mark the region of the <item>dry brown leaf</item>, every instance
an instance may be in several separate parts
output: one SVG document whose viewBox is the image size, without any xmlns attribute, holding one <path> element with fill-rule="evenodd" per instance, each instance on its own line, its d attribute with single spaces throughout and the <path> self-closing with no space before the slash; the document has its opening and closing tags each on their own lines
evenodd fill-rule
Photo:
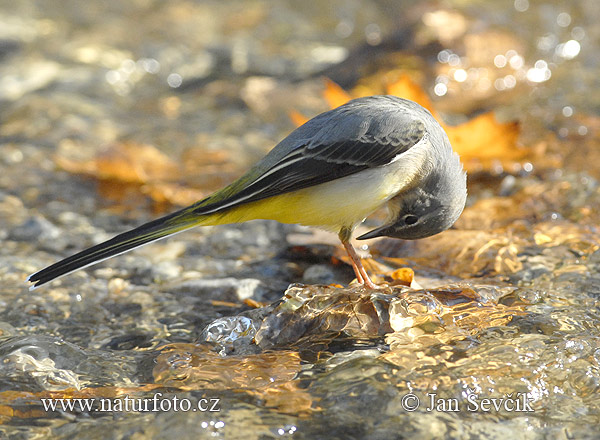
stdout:
<svg viewBox="0 0 600 440">
<path fill-rule="evenodd" d="M 156 205 L 168 205 L 187 206 L 207 196 L 210 191 L 191 188 L 183 184 L 164 182 L 151 183 L 144 185 L 139 189 L 140 193 L 144 194 L 150 197 Z M 111 194 L 109 197 L 114 200 L 114 195 Z"/>
<path fill-rule="evenodd" d="M 113 145 L 92 159 L 84 161 L 76 161 L 61 155 L 55 157 L 56 164 L 66 171 L 91 177 L 99 181 L 99 191 L 102 196 L 119 204 L 124 207 L 135 203 L 136 196 L 144 195 L 154 202 L 155 206 L 166 208 L 170 205 L 186 206 L 199 200 L 233 180 L 238 175 L 229 154 L 223 151 L 209 151 L 199 148 L 192 148 L 184 151 L 178 163 L 153 146 L 128 142 Z"/>
<path fill-rule="evenodd" d="M 177 173 L 178 167 L 172 160 L 153 146 L 128 142 L 113 145 L 92 160 L 81 162 L 72 161 L 59 155 L 55 159 L 57 164 L 66 171 L 77 174 L 83 174 L 102 180 L 114 180 L 126 183 L 145 183 L 151 180 L 162 180 L 170 178 Z"/>
<path fill-rule="evenodd" d="M 307 122 L 309 119 L 301 113 L 295 110 L 293 110 L 289 112 L 289 116 L 292 121 L 296 126 L 300 126 Z"/>
<path fill-rule="evenodd" d="M 457 126 L 443 125 L 447 133 L 452 146 L 460 156 L 463 163 L 468 171 L 474 171 L 480 168 L 489 169 L 495 160 L 503 163 L 513 163 L 524 158 L 528 151 L 517 146 L 517 142 L 520 132 L 520 127 L 517 122 L 499 123 L 493 113 L 485 113 Z"/>
<path fill-rule="evenodd" d="M 403 285 L 413 287 L 417 286 L 414 275 L 414 271 L 408 267 L 398 267 L 408 265 L 408 261 L 398 258 L 389 258 L 385 259 L 385 264 L 372 258 L 367 257 L 360 260 L 374 282 L 380 284 L 388 281 L 393 286 Z M 337 257 L 345 263 L 350 265 L 350 258 L 338 248 L 337 253 Z"/>
<path fill-rule="evenodd" d="M 324 97 L 332 109 L 340 106 L 352 99 L 352 96 L 346 92 L 337 84 L 329 79 L 325 79 L 325 88 L 323 92 Z"/>
<path fill-rule="evenodd" d="M 437 120 L 441 120 L 435 115 L 435 111 L 431 102 L 426 92 L 407 75 L 402 73 L 397 80 L 386 85 L 386 94 L 392 95 L 404 98 L 416 102 L 433 113 Z"/>
<path fill-rule="evenodd" d="M 414 279 L 414 271 L 410 268 L 400 268 L 395 270 L 390 273 L 390 277 L 396 282 L 403 285 L 410 286 Z"/>
<path fill-rule="evenodd" d="M 251 298 L 247 298 L 242 301 L 246 306 L 256 309 L 263 307 L 265 307 L 269 305 L 269 303 L 257 301 Z"/>
</svg>

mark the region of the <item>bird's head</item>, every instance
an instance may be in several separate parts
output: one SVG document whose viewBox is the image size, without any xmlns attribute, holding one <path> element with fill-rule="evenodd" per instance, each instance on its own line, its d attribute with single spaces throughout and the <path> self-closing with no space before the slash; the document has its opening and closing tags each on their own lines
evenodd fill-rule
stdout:
<svg viewBox="0 0 600 440">
<path fill-rule="evenodd" d="M 463 170 L 457 156 L 453 155 L 457 163 L 447 164 L 451 166 L 432 172 L 425 181 L 416 187 L 395 197 L 390 202 L 391 214 L 391 221 L 381 227 L 362 235 L 358 239 L 368 239 L 383 236 L 410 240 L 428 237 L 448 229 L 454 224 L 464 209 L 467 194 L 466 183 L 466 174 Z"/>
</svg>

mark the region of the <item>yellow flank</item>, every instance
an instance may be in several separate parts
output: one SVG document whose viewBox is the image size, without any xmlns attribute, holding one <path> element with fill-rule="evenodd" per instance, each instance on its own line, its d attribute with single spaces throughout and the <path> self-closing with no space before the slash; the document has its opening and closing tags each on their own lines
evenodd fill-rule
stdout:
<svg viewBox="0 0 600 440">
<path fill-rule="evenodd" d="M 397 167 L 390 165 L 374 170 L 366 170 L 360 173 L 311 187 L 249 203 L 209 215 L 200 221 L 200 225 L 212 225 L 244 222 L 249 220 L 260 219 L 276 220 L 282 223 L 292 223 L 318 227 L 338 233 L 341 227 L 352 228 L 404 188 L 410 182 L 398 178 Z"/>
</svg>

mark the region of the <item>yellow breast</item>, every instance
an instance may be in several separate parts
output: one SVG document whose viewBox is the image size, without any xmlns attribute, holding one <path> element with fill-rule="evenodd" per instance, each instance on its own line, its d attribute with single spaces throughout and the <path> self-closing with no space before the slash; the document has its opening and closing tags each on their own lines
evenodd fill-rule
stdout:
<svg viewBox="0 0 600 440">
<path fill-rule="evenodd" d="M 228 210 L 210 215 L 202 224 L 215 224 L 238 223 L 256 219 L 267 219 L 287 223 L 318 227 L 335 232 L 339 231 L 341 227 L 353 228 L 400 191 L 408 183 L 403 179 L 399 179 L 392 165 L 376 169 L 366 170 L 353 175 L 300 190 L 241 205 Z"/>
<path fill-rule="evenodd" d="M 321 184 L 257 201 L 244 204 L 209 215 L 200 221 L 200 224 L 211 225 L 243 222 L 256 219 L 268 219 L 285 223 L 319 227 L 323 229 L 338 232 L 343 227 L 352 229 L 391 198 L 417 185 L 429 167 L 428 154 L 428 139 L 424 138 L 420 142 L 388 164 L 380 167 L 364 170 L 352 175 Z"/>
</svg>

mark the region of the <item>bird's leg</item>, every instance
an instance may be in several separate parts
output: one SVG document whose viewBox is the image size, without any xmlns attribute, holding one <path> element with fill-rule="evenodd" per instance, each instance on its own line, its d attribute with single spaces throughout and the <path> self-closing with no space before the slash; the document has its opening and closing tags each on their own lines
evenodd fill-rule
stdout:
<svg viewBox="0 0 600 440">
<path fill-rule="evenodd" d="M 350 259 L 353 270 L 354 270 L 357 281 L 360 284 L 364 284 L 364 280 L 360 268 L 364 269 L 361 261 L 350 242 L 346 241 L 341 241 Z"/>
<path fill-rule="evenodd" d="M 343 227 L 340 231 L 338 235 L 351 261 L 354 272 L 355 272 L 358 283 L 363 285 L 371 289 L 379 289 L 379 286 L 372 282 L 362 263 L 360 258 L 357 254 L 355 250 L 349 240 L 351 235 L 351 229 Z"/>
</svg>

